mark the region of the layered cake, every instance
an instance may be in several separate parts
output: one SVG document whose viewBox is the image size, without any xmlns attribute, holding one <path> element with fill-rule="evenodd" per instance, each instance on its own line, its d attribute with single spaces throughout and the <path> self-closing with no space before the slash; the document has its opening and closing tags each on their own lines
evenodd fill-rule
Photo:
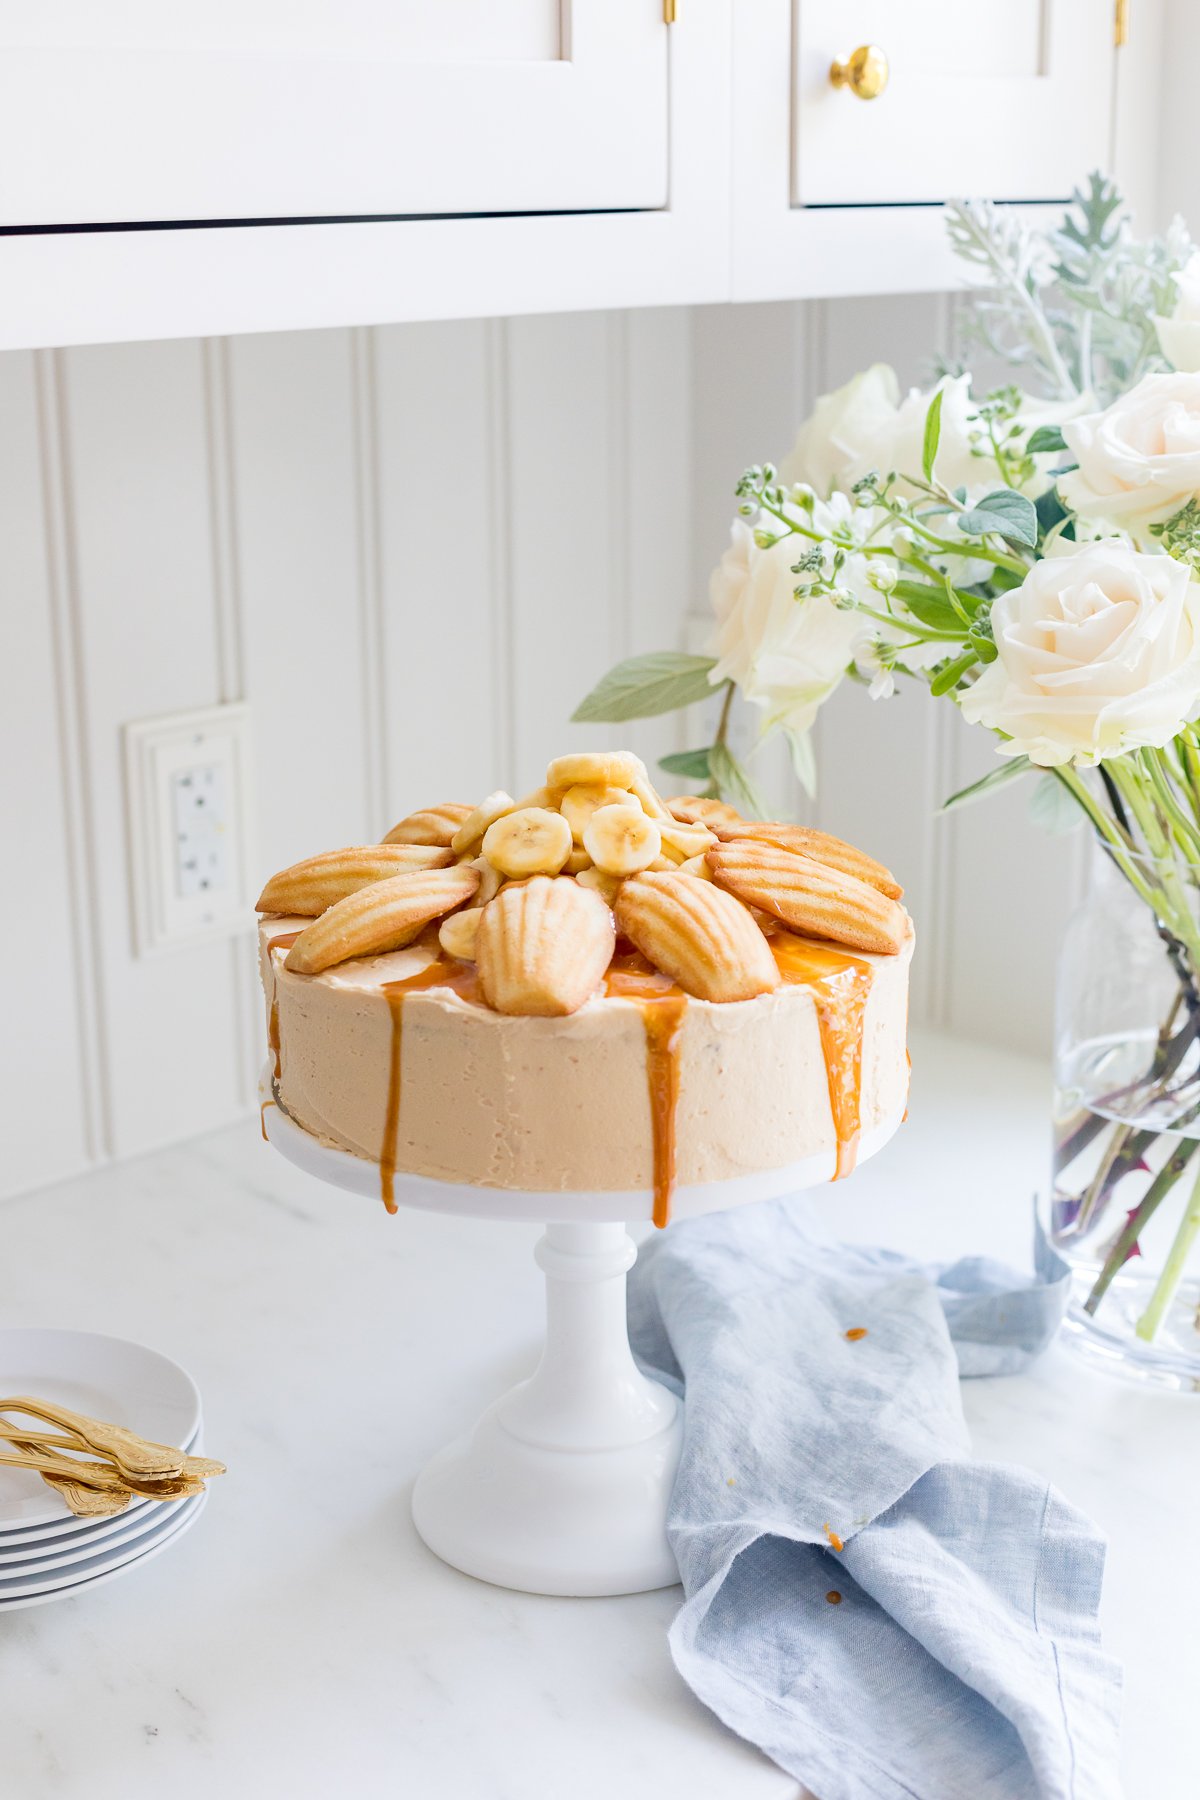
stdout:
<svg viewBox="0 0 1200 1800">
<path fill-rule="evenodd" d="M 660 799 L 638 757 L 619 752 L 567 755 L 550 763 L 544 788 L 520 801 L 496 792 L 479 804 L 440 803 L 404 818 L 382 843 L 323 852 L 274 876 L 260 895 L 260 950 L 273 1064 L 272 1103 L 318 1139 L 379 1164 L 382 1199 L 393 1210 L 395 1173 L 525 1192 L 653 1191 L 655 1222 L 666 1223 L 673 1185 L 716 1182 L 828 1154 L 833 1174 L 852 1169 L 860 1134 L 898 1119 L 907 1097 L 906 1012 L 912 928 L 890 871 L 851 845 L 808 827 L 749 820 L 713 798 Z"/>
</svg>

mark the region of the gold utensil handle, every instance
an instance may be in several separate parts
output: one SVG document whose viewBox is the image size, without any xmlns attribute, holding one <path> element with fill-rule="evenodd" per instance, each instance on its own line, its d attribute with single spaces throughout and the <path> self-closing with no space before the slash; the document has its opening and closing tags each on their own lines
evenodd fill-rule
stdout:
<svg viewBox="0 0 1200 1800">
<path fill-rule="evenodd" d="M 834 88 L 848 88 L 857 98 L 871 100 L 882 94 L 887 87 L 889 76 L 889 66 L 886 54 L 877 45 L 860 45 L 843 60 L 835 60 L 830 67 L 829 80 Z"/>
</svg>

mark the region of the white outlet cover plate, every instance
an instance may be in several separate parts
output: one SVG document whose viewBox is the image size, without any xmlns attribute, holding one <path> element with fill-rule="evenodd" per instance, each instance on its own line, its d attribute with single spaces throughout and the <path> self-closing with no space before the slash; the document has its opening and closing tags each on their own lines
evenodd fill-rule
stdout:
<svg viewBox="0 0 1200 1800">
<path fill-rule="evenodd" d="M 135 943 L 139 955 L 148 955 L 246 930 L 252 901 L 248 888 L 251 804 L 250 713 L 244 704 L 228 704 L 129 723 L 123 729 Z M 197 843 L 205 859 L 206 879 L 196 879 L 194 865 L 185 872 L 183 861 L 193 847 L 181 852 L 181 832 L 187 830 L 186 797 L 192 774 L 201 774 L 204 793 L 219 802 L 220 814 L 216 826 L 196 815 Z"/>
</svg>

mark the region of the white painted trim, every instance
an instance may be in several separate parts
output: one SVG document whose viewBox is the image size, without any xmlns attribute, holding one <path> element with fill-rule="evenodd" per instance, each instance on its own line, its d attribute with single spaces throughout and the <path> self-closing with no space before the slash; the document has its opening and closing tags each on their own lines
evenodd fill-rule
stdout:
<svg viewBox="0 0 1200 1800">
<path fill-rule="evenodd" d="M 87 731 L 78 613 L 78 588 L 74 549 L 74 524 L 66 443 L 67 429 L 60 353 L 47 351 L 35 357 L 40 462 L 47 535 L 47 565 L 51 602 L 63 790 L 61 799 L 67 859 L 73 893 L 70 951 L 73 963 L 85 1140 L 90 1155 L 97 1160 L 111 1158 L 114 1148 L 112 1100 L 105 1049 L 105 986 L 97 914 L 87 897 L 95 891 L 96 850 L 86 749 Z"/>
<path fill-rule="evenodd" d="M 380 528 L 380 484 L 374 335 L 369 329 L 357 328 L 351 334 L 354 459 L 363 704 L 365 808 L 372 830 L 382 833 L 389 828 L 387 797 L 388 750 Z"/>
</svg>

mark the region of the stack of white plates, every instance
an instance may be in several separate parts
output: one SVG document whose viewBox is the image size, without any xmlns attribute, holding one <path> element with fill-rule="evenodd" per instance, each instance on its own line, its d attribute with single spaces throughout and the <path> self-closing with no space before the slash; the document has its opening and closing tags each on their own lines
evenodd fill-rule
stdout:
<svg viewBox="0 0 1200 1800">
<path fill-rule="evenodd" d="M 151 1560 L 188 1530 L 203 1510 L 208 1491 L 173 1503 L 134 1498 L 123 1512 L 106 1519 L 81 1519 L 72 1514 L 59 1494 L 33 1473 L 0 1464 L 0 1612 L 83 1594 Z M 98 1419 L 123 1425 L 149 1440 L 198 1453 L 201 1446 L 201 1404 L 197 1387 L 181 1367 L 157 1352 L 123 1340 L 92 1333 L 36 1329 L 0 1329 L 0 1397 L 27 1396 L 47 1400 Z"/>
</svg>

